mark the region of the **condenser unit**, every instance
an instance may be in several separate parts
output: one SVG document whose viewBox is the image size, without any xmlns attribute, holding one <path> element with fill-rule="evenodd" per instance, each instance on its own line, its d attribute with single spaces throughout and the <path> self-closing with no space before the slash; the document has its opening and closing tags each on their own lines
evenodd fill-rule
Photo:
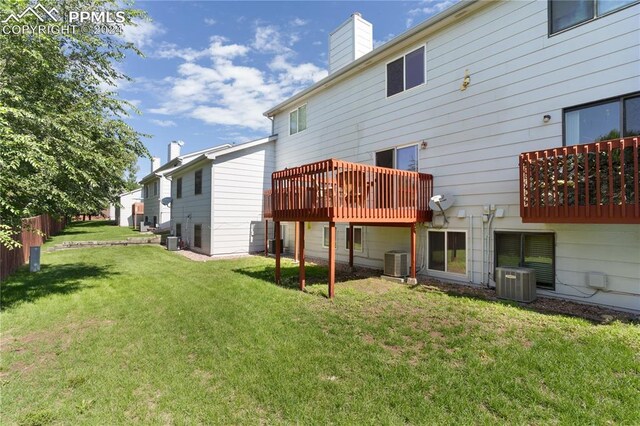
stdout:
<svg viewBox="0 0 640 426">
<path fill-rule="evenodd" d="M 390 251 L 385 253 L 384 270 L 384 274 L 388 276 L 399 277 L 404 277 L 408 275 L 408 255 L 406 252 L 398 251 Z"/>
<path fill-rule="evenodd" d="M 535 270 L 528 268 L 504 267 L 498 267 L 496 270 L 496 292 L 498 298 L 511 300 L 529 303 L 537 299 L 536 290 L 536 283 Z"/>
<path fill-rule="evenodd" d="M 276 240 L 274 239 L 269 239 L 268 245 L 269 249 L 269 253 L 274 254 L 276 253 Z M 283 239 L 281 239 L 280 242 L 280 253 L 284 253 L 284 248 Z"/>
<path fill-rule="evenodd" d="M 171 236 L 170 236 L 166 238 L 167 250 L 170 251 L 177 251 L 179 247 L 179 237 Z"/>
</svg>

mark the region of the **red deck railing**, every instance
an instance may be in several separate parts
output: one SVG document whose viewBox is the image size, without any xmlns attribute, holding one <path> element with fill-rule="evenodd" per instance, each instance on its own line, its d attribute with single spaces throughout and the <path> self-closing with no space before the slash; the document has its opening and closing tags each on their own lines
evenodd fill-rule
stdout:
<svg viewBox="0 0 640 426">
<path fill-rule="evenodd" d="M 365 223 L 413 223 L 430 221 L 432 213 L 428 205 L 432 192 L 432 175 L 353 163 L 333 159 L 313 163 L 272 173 L 272 191 L 270 199 L 265 193 L 265 218 L 268 214 L 276 221 L 319 221 Z"/>
<path fill-rule="evenodd" d="M 263 212 L 264 217 L 268 219 L 273 217 L 272 207 L 271 202 L 272 204 L 272 190 L 265 190 L 263 196 Z"/>
<path fill-rule="evenodd" d="M 526 223 L 607 223 L 640 224 L 640 192 L 639 188 L 640 172 L 639 164 L 640 158 L 638 137 L 634 137 L 573 146 L 548 149 L 520 154 L 520 204 L 522 221 Z"/>
</svg>

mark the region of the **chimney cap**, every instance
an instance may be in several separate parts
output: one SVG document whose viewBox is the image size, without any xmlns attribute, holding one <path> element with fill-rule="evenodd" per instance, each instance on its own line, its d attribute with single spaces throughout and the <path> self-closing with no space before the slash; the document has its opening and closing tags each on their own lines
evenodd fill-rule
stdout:
<svg viewBox="0 0 640 426">
<path fill-rule="evenodd" d="M 171 141 L 171 143 L 175 143 L 179 145 L 180 146 L 184 146 L 184 141 L 180 140 L 173 140 L 175 141 Z"/>
<path fill-rule="evenodd" d="M 356 11 L 351 15 L 354 16 L 362 17 L 362 14 L 360 12 Z"/>
</svg>

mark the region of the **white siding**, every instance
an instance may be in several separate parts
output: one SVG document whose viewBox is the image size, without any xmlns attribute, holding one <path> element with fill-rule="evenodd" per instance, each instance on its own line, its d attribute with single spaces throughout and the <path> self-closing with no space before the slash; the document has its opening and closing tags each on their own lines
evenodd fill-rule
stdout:
<svg viewBox="0 0 640 426">
<path fill-rule="evenodd" d="M 358 15 L 354 14 L 329 35 L 329 72 L 332 73 L 345 66 L 371 51 L 373 47 L 373 30 L 371 24 Z"/>
<path fill-rule="evenodd" d="M 130 227 L 134 226 L 134 219 L 132 215 L 132 204 L 138 202 L 143 201 L 142 196 L 142 189 L 137 190 L 123 194 L 120 198 L 120 206 L 116 206 L 116 215 L 118 223 L 117 222 L 117 226 Z"/>
<path fill-rule="evenodd" d="M 212 220 L 213 234 L 213 247 L 212 254 L 219 255 L 242 254 L 264 250 L 264 222 L 262 218 L 263 208 L 263 192 L 271 187 L 271 174 L 274 169 L 274 141 L 250 148 L 220 156 L 213 161 L 213 195 L 211 207 L 213 214 Z"/>
<path fill-rule="evenodd" d="M 375 151 L 412 142 L 428 141 L 428 148 L 419 151 L 419 169 L 434 175 L 435 193 L 453 193 L 457 201 L 447 214 L 452 217 L 449 229 L 467 230 L 468 245 L 473 247 L 473 282 L 487 281 L 488 275 L 482 276 L 482 205 L 494 204 L 505 211 L 505 218 L 494 220 L 492 230 L 537 230 L 554 232 L 556 236 L 556 290 L 553 294 L 582 298 L 594 292 L 585 286 L 585 273 L 590 270 L 607 273 L 610 291 L 597 293 L 586 301 L 640 310 L 640 225 L 588 225 L 522 224 L 519 214 L 518 153 L 562 145 L 562 109 L 568 107 L 640 90 L 640 5 L 636 5 L 551 37 L 547 33 L 547 1 L 509 1 L 492 3 L 431 35 L 411 42 L 403 52 L 427 43 L 427 83 L 389 98 L 385 86 L 385 62 L 398 55 L 382 56 L 358 74 L 298 101 L 307 103 L 307 131 L 289 136 L 287 112 L 275 116 L 275 133 L 279 134 L 276 159 L 276 170 L 333 157 L 350 161 L 373 164 Z M 365 246 L 366 261 L 360 259 L 359 263 L 381 266 L 382 255 L 387 250 L 408 248 L 406 230 L 367 227 Z M 322 227 L 314 224 L 308 233 L 307 252 L 312 256 L 326 256 L 321 243 Z M 425 253 L 426 231 L 421 227 L 419 235 L 419 252 Z M 459 90 L 467 68 L 472 82 L 466 91 Z M 461 209 L 473 218 L 457 219 L 455 214 Z M 545 124 L 542 120 L 544 114 L 551 114 L 551 121 Z M 485 257 L 492 259 L 492 249 Z"/>
<path fill-rule="evenodd" d="M 173 199 L 171 209 L 171 230 L 175 233 L 175 225 L 180 222 L 182 231 L 182 240 L 194 251 L 209 255 L 213 254 L 211 242 L 211 202 L 212 198 L 211 175 L 212 177 L 211 161 L 201 161 L 172 175 L 171 186 L 171 195 Z M 194 247 L 194 227 L 197 223 L 202 225 L 202 241 L 201 248 Z M 202 193 L 195 195 L 195 174 L 196 170 L 202 170 Z M 177 180 L 182 177 L 182 197 L 177 199 Z"/>
<path fill-rule="evenodd" d="M 171 182 L 165 177 L 158 177 L 148 181 L 145 185 L 148 185 L 148 197 L 144 199 L 144 216 L 150 225 L 154 227 L 153 219 L 154 215 L 157 219 L 158 228 L 166 228 L 170 226 L 170 207 L 163 205 L 160 200 L 171 195 Z M 158 182 L 158 191 L 157 195 L 154 195 L 154 183 Z M 142 196 L 144 196 L 144 188 L 143 192 Z"/>
</svg>

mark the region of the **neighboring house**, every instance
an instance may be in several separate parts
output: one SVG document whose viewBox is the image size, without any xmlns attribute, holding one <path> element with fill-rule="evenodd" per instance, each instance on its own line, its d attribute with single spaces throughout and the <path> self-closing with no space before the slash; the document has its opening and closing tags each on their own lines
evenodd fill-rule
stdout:
<svg viewBox="0 0 640 426">
<path fill-rule="evenodd" d="M 135 203 L 139 203 L 142 202 L 142 188 L 137 189 L 121 194 L 119 200 L 119 205 L 113 205 L 114 214 L 113 221 L 115 219 L 116 225 L 126 227 L 136 227 L 139 223 L 141 218 L 136 216 L 142 216 L 140 215 L 135 215 L 133 207 Z"/>
<path fill-rule="evenodd" d="M 638 171 L 638 142 L 631 137 L 640 134 L 640 4 L 636 1 L 550 1 L 475 1 L 459 3 L 372 51 L 371 28 L 356 14 L 330 36 L 329 76 L 266 112 L 278 137 L 275 160 L 276 176 L 274 219 L 293 228 L 293 222 L 305 222 L 306 254 L 325 258 L 335 229 L 335 255 L 338 261 L 349 262 L 347 224 L 354 224 L 354 264 L 382 268 L 385 251 L 393 250 L 411 251 L 410 234 L 416 225 L 416 271 L 435 278 L 494 286 L 495 267 L 522 265 L 536 269 L 539 294 L 640 311 L 640 225 Z M 433 193 L 428 186 L 418 196 L 446 194 L 445 219 L 437 208 L 432 213 L 415 204 L 415 192 L 403 205 L 399 171 L 385 182 L 375 167 L 359 172 L 330 158 L 366 165 L 422 172 L 433 175 Z M 303 199 L 287 204 L 286 197 L 304 187 L 315 191 L 311 201 Z M 618 141 L 597 145 L 580 145 L 625 136 L 623 150 Z M 413 218 L 399 218 L 404 205 L 418 212 Z M 353 191 L 340 176 L 349 176 L 361 190 Z M 314 169 L 296 167 L 326 160 Z M 408 225 L 408 229 L 381 225 Z M 367 216 L 367 209 L 381 216 Z M 353 213 L 339 211 L 353 207 Z"/>
<path fill-rule="evenodd" d="M 168 146 L 168 153 L 167 162 L 161 166 L 159 158 L 155 157 L 151 159 L 151 172 L 140 181 L 144 205 L 144 223 L 151 227 L 165 230 L 170 227 L 170 220 L 171 210 L 167 199 L 171 194 L 171 183 L 167 176 L 172 170 L 185 164 L 197 157 L 207 150 L 201 150 L 190 154 L 180 155 L 180 150 L 184 143 L 180 141 L 171 141 Z M 223 149 L 232 145 L 225 144 L 212 149 Z"/>
<path fill-rule="evenodd" d="M 275 138 L 264 138 L 254 141 L 232 146 L 226 146 L 222 149 L 217 148 L 203 152 L 195 158 L 167 173 L 167 177 L 171 179 L 171 226 L 173 235 L 179 236 L 185 245 L 194 251 L 208 255 L 224 255 L 243 254 L 264 250 L 264 225 L 262 220 L 264 191 L 271 186 L 271 174 L 274 170 Z"/>
</svg>

